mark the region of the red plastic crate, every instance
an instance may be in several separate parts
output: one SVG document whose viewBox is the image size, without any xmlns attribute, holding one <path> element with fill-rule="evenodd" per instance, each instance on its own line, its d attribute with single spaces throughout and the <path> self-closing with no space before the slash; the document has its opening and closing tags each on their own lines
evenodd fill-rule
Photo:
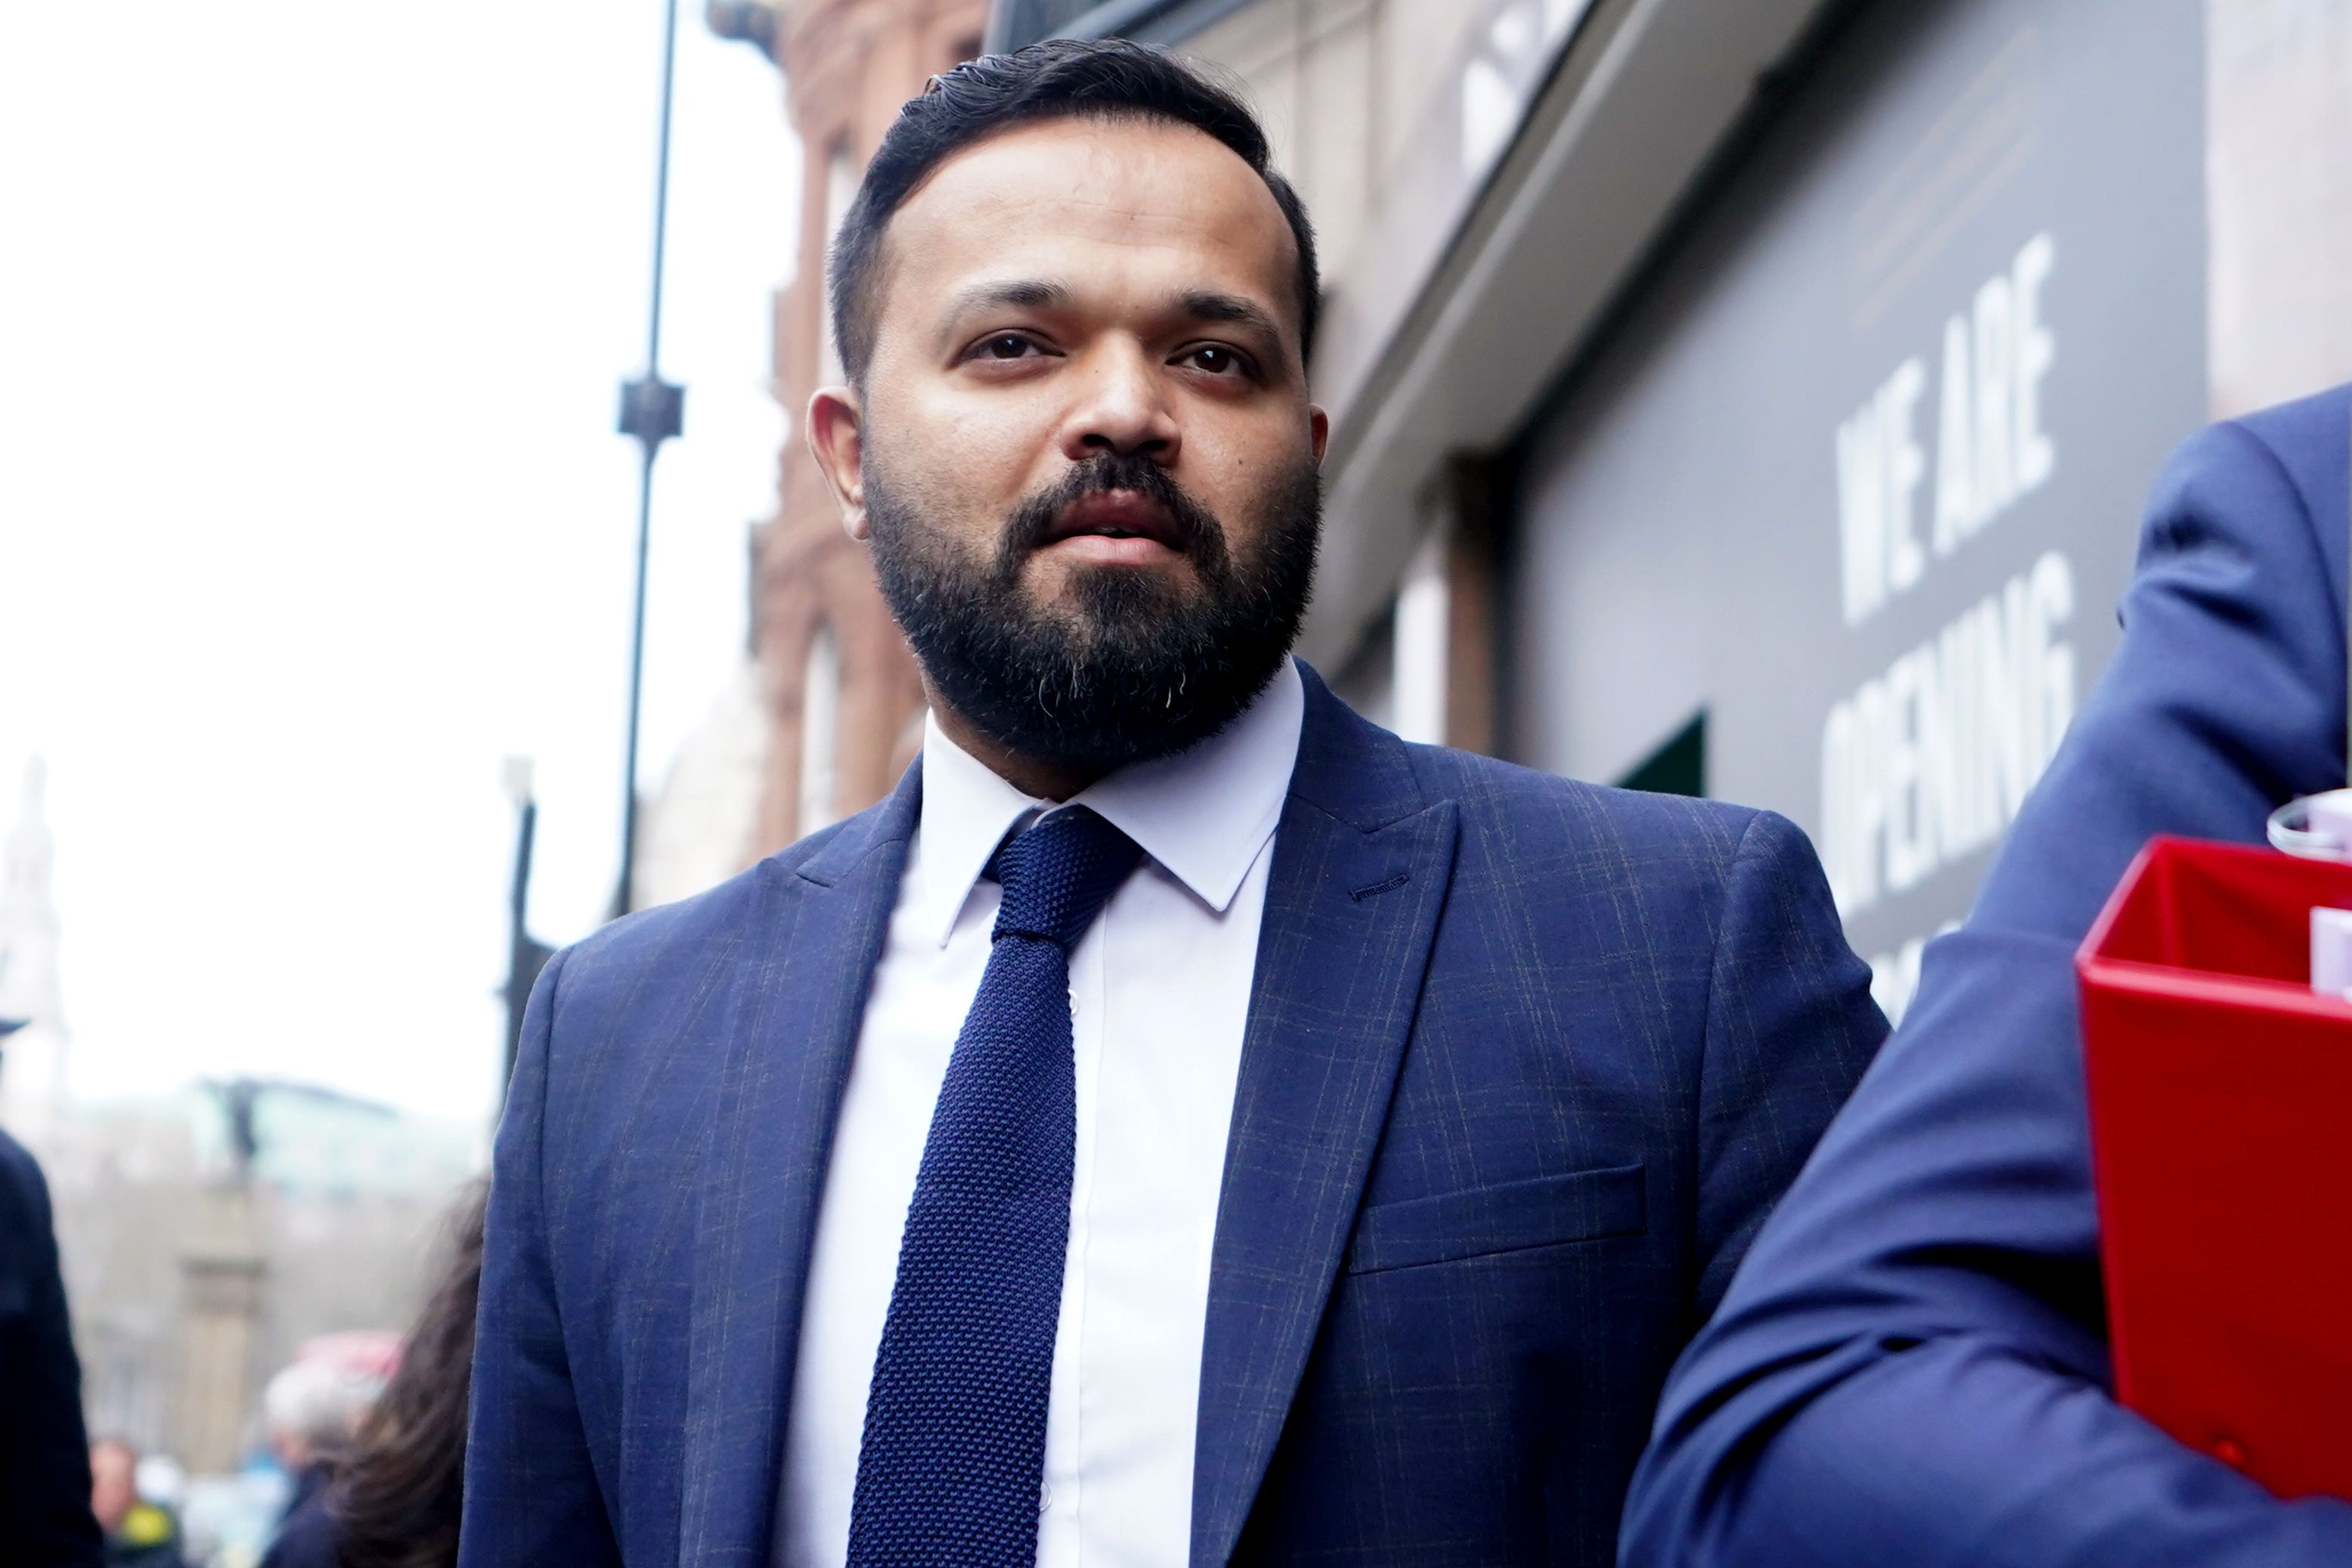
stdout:
<svg viewBox="0 0 2352 1568">
<path fill-rule="evenodd" d="M 2321 1491 L 2352 1498 L 2352 1004 L 2309 991 L 2309 910 L 2315 905 L 2352 908 L 2352 865 L 2302 859 L 2259 848 L 2158 837 L 2139 855 L 2086 937 L 2077 959 L 2107 1303 L 2118 1397 L 2180 1441 L 2222 1458 L 2286 1498 Z"/>
</svg>

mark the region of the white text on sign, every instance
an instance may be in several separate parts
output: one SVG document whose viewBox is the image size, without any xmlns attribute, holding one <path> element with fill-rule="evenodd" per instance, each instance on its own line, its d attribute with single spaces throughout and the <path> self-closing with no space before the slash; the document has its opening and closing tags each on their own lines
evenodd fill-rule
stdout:
<svg viewBox="0 0 2352 1568">
<path fill-rule="evenodd" d="M 2026 241 L 2007 269 L 1983 282 L 1968 310 L 1950 316 L 1943 333 L 1932 473 L 1919 434 L 1919 405 L 1928 387 L 1926 363 L 1917 355 L 1903 361 L 1835 434 L 1843 616 L 1857 626 L 1923 578 L 1932 559 L 1947 556 L 2052 477 L 2057 447 L 2041 425 L 2041 386 L 2056 358 L 2055 338 L 2042 319 L 2041 292 L 2056 261 L 2055 240 L 2045 231 Z"/>
</svg>

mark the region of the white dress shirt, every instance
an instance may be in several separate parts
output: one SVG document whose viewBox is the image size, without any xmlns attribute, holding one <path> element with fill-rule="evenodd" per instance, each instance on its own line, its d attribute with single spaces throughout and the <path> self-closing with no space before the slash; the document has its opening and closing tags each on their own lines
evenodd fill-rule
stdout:
<svg viewBox="0 0 2352 1568">
<path fill-rule="evenodd" d="M 1047 1419 L 1037 1562 L 1041 1568 L 1181 1568 L 1188 1557 L 1199 1381 L 1215 1220 L 1276 827 L 1296 761 L 1305 699 L 1299 675 L 1286 659 L 1268 689 L 1223 733 L 1180 756 L 1126 768 L 1074 796 L 1125 832 L 1146 855 L 1069 956 L 1077 1118 L 1071 1217 Z M 989 958 L 1000 890 L 981 874 L 1008 829 L 1052 805 L 1025 795 L 947 739 L 934 722 L 926 728 L 920 814 L 842 1103 L 815 1233 L 785 1444 L 780 1554 L 789 1568 L 834 1568 L 845 1563 L 867 1392 L 895 1280 L 900 1237 L 946 1065 Z"/>
</svg>

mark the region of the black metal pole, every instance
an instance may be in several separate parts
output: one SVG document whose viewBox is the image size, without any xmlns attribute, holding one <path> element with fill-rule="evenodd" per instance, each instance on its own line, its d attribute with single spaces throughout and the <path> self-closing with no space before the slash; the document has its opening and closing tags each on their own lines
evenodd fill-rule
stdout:
<svg viewBox="0 0 2352 1568">
<path fill-rule="evenodd" d="M 656 165 L 656 185 L 654 219 L 654 240 L 646 367 L 650 375 L 658 364 L 665 255 L 667 175 L 669 168 L 675 47 L 677 33 L 677 0 L 666 0 L 664 41 Z"/>
<path fill-rule="evenodd" d="M 635 563 L 633 624 L 625 753 L 622 838 L 617 884 L 613 910 L 615 919 L 631 910 L 638 807 L 637 779 L 650 519 L 655 449 L 649 443 L 643 453 Z"/>
<path fill-rule="evenodd" d="M 647 573 L 654 465 L 661 441 L 681 434 L 684 388 L 663 382 L 658 372 L 677 0 L 666 0 L 647 354 L 644 377 L 624 384 L 619 429 L 641 442 L 642 458 L 624 781 L 624 805 L 619 872 L 613 907 L 614 918 L 632 908 L 638 806 L 637 769 L 644 662 Z"/>
</svg>

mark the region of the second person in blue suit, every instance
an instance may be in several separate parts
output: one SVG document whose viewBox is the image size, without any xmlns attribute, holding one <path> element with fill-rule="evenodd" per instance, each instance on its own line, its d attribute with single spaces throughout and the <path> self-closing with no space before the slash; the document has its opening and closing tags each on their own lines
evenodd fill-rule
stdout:
<svg viewBox="0 0 2352 1568">
<path fill-rule="evenodd" d="M 2162 832 L 2257 843 L 2275 805 L 2345 783 L 2347 535 L 2352 535 L 2352 389 L 2341 389 L 2209 429 L 2179 453 L 2159 482 L 2124 610 L 2122 647 L 2021 813 L 1962 931 L 1930 945 L 1911 1013 L 1755 1247 L 1718 1315 L 1676 1372 L 1625 1521 L 1627 1568 L 2310 1568 L 2352 1563 L 2352 1506 L 2329 1499 L 2284 1502 L 2217 1460 L 2177 1444 L 2112 1398 L 2073 955 L 2096 912 L 2149 836 Z M 2195 1128 L 2185 1128 L 2179 1158 L 2199 1159 Z"/>
</svg>

